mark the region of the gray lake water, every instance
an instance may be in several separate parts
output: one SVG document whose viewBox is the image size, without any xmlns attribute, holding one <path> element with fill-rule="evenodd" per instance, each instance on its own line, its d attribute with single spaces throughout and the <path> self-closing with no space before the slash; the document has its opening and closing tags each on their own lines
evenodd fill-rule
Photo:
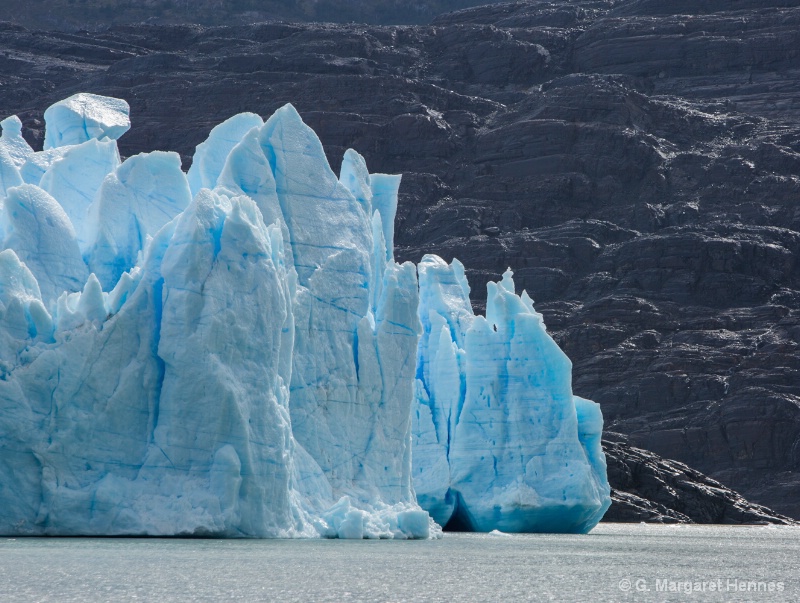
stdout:
<svg viewBox="0 0 800 603">
<path fill-rule="evenodd" d="M 0 602 L 49 601 L 56 602 L 115 601 L 341 601 L 345 602 L 460 601 L 566 601 L 570 602 L 681 601 L 800 601 L 800 528 L 778 527 L 662 526 L 637 524 L 602 524 L 588 535 L 447 534 L 438 541 L 250 541 L 238 540 L 0 538 Z"/>
</svg>

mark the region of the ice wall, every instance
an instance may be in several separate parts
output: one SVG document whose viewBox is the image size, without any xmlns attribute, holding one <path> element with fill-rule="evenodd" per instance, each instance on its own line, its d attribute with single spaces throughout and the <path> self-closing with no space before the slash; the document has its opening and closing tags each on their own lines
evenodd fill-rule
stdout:
<svg viewBox="0 0 800 603">
<path fill-rule="evenodd" d="M 400 176 L 370 174 L 362 156 L 347 150 L 338 178 L 331 170 L 319 140 L 290 104 L 265 121 L 255 114 L 239 114 L 217 126 L 199 147 L 187 175 L 176 153 L 148 152 L 121 161 L 115 140 L 130 127 L 125 101 L 81 94 L 48 108 L 45 151 L 34 152 L 23 139 L 18 118 L 0 121 L 0 477 L 0 533 L 36 535 L 186 534 L 243 537 L 427 538 L 441 533 L 433 519 L 483 531 L 587 531 L 598 521 L 609 502 L 600 437 L 603 419 L 596 404 L 571 396 L 571 365 L 548 335 L 528 296 L 516 297 L 510 273 L 499 284 L 490 284 L 486 318 L 473 315 L 463 266 L 427 255 L 419 265 L 394 262 L 393 243 Z"/>
<path fill-rule="evenodd" d="M 3 250 L 0 264 L 0 533 L 37 535 L 183 534 L 258 537 L 428 538 L 439 530 L 416 502 L 411 485 L 411 407 L 418 328 L 416 267 L 387 261 L 383 221 L 371 208 L 370 177 L 362 158 L 351 153 L 367 195 L 359 200 L 331 171 L 318 140 L 290 105 L 266 121 L 242 115 L 217 128 L 198 150 L 194 192 L 176 154 L 155 152 L 119 161 L 115 139 L 127 117 L 126 104 L 83 96 L 60 103 L 47 111 L 48 150 L 38 153 L 20 151 L 18 122 L 9 119 L 0 147 Z M 381 208 L 397 202 L 383 186 Z"/>
<path fill-rule="evenodd" d="M 611 502 L 605 462 L 599 442 L 603 422 L 598 404 L 571 395 L 571 362 L 552 340 L 526 292 L 517 297 L 510 270 L 499 283 L 489 283 L 486 316 L 473 316 L 463 266 L 456 260 L 449 266 L 440 257 L 428 255 L 419 264 L 420 303 L 419 314 L 424 329 L 419 346 L 417 377 L 417 406 L 415 414 L 414 483 L 420 504 L 441 524 L 479 531 L 542 532 L 587 532 L 601 519 Z"/>
</svg>

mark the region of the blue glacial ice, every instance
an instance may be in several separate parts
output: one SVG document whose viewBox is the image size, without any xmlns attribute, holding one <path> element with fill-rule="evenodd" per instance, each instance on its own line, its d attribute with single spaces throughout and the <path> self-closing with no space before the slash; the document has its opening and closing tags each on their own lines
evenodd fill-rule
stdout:
<svg viewBox="0 0 800 603">
<path fill-rule="evenodd" d="M 13 249 L 36 278 L 44 303 L 50 307 L 63 292 L 79 292 L 87 280 L 89 273 L 82 259 L 73 225 L 63 208 L 52 196 L 42 189 L 33 185 L 24 184 L 8 190 L 3 203 L 2 228 L 4 249 Z"/>
<path fill-rule="evenodd" d="M 486 317 L 473 315 L 463 266 L 456 259 L 449 265 L 437 256 L 428 255 L 419 263 L 420 315 L 423 331 L 419 346 L 415 415 L 414 484 L 419 502 L 441 526 L 452 522 L 462 528 L 486 532 L 496 529 L 506 532 L 587 532 L 600 520 L 610 504 L 605 461 L 600 445 L 602 421 L 599 405 L 571 394 L 571 363 L 549 335 L 527 292 L 516 296 L 511 271 L 507 271 L 499 283 L 488 283 Z"/>
<path fill-rule="evenodd" d="M 2 129 L 2 134 L 0 134 L 0 153 L 4 152 L 7 153 L 15 167 L 19 168 L 35 153 L 22 136 L 22 121 L 16 116 L 10 116 L 0 122 L 0 129 Z"/>
<path fill-rule="evenodd" d="M 193 195 L 203 188 L 214 188 L 223 169 L 230 153 L 235 146 L 240 143 L 245 135 L 253 129 L 264 125 L 261 117 L 252 113 L 243 113 L 235 115 L 212 129 L 207 140 L 197 146 L 192 164 L 187 173 L 188 181 Z"/>
<path fill-rule="evenodd" d="M 134 268 L 150 237 L 185 210 L 191 202 L 192 196 L 185 176 L 181 169 L 179 154 L 156 151 L 130 157 L 112 171 L 104 176 L 88 207 L 85 211 L 90 232 L 87 236 L 91 241 L 84 245 L 86 262 L 106 290 L 111 290 L 123 274 Z"/>
<path fill-rule="evenodd" d="M 54 104 L 45 111 L 44 116 L 46 126 L 44 150 L 79 144 L 93 139 L 102 140 L 117 140 L 130 129 L 130 108 L 125 100 L 86 93 L 79 93 Z"/>
<path fill-rule="evenodd" d="M 120 160 L 115 140 L 130 127 L 126 102 L 81 93 L 47 110 L 45 150 L 35 153 L 22 138 L 19 119 L 3 120 L 0 160 L 0 533 L 27 535 L 184 534 L 247 537 L 430 538 L 455 515 L 472 529 L 515 531 L 589 531 L 608 507 L 599 406 L 570 394 L 570 363 L 548 336 L 527 295 L 515 296 L 510 274 L 491 286 L 486 318 L 472 314 L 463 267 L 429 255 L 418 265 L 394 262 L 393 240 L 400 176 L 369 174 L 363 156 L 348 150 L 338 179 L 329 167 L 320 141 L 289 104 L 265 121 L 253 114 L 239 114 L 213 129 L 185 175 L 177 153 L 151 152 Z"/>
</svg>

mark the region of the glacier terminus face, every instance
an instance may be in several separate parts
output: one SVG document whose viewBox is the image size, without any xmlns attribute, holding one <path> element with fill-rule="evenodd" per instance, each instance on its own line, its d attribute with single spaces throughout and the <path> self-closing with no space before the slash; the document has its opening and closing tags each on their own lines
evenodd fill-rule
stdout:
<svg viewBox="0 0 800 603">
<path fill-rule="evenodd" d="M 345 153 L 339 178 L 331 171 L 320 141 L 289 104 L 265 120 L 252 113 L 238 114 L 213 129 L 184 174 L 178 154 L 158 151 L 121 158 L 115 141 L 130 128 L 129 107 L 124 100 L 80 93 L 47 109 L 44 151 L 35 152 L 23 139 L 20 120 L 12 115 L 0 125 L 0 535 L 184 535 L 241 537 L 437 538 L 444 524 L 473 530 L 588 532 L 611 504 L 600 438 L 603 420 L 598 405 L 571 394 L 571 363 L 551 339 L 528 294 L 516 295 L 511 272 L 489 286 L 486 317 L 473 314 L 463 265 L 427 255 L 418 265 L 394 261 L 393 240 L 400 176 L 369 173 L 364 158 L 352 150 Z"/>
<path fill-rule="evenodd" d="M 414 424 L 414 483 L 419 502 L 439 524 L 477 531 L 538 532 L 588 532 L 602 517 L 610 503 L 605 461 L 600 445 L 602 419 L 599 404 L 571 395 L 571 363 L 549 335 L 527 292 L 516 296 L 511 271 L 506 271 L 500 283 L 488 283 L 486 317 L 473 315 L 463 266 L 456 259 L 449 265 L 437 256 L 427 255 L 419 262 L 420 314 L 423 331 L 419 345 Z"/>
</svg>

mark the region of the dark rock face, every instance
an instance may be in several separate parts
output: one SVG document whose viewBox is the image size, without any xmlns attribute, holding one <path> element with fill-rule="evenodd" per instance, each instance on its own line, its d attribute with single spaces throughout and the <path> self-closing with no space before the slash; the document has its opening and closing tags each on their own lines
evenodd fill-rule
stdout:
<svg viewBox="0 0 800 603">
<path fill-rule="evenodd" d="M 27 0 L 3 0 L 3 18 L 30 28 L 67 31 L 104 29 L 110 25 L 145 22 L 162 25 L 167 24 L 197 23 L 209 26 L 235 25 L 272 19 L 345 23 L 352 22 L 379 24 L 416 24 L 427 23 L 437 14 L 486 3 L 486 0 L 205 0 L 50 0 L 44 2 L 31 2 Z"/>
<path fill-rule="evenodd" d="M 734 491 L 679 462 L 663 459 L 651 452 L 627 445 L 625 438 L 613 433 L 607 433 L 603 445 L 608 465 L 608 474 L 612 489 L 612 504 L 604 517 L 604 521 L 616 522 L 694 523 L 735 524 L 770 524 L 797 525 L 795 521 L 760 505 L 752 504 Z"/>
<path fill-rule="evenodd" d="M 608 429 L 627 435 L 629 444 L 684 463 L 780 513 L 800 519 L 800 102 L 800 0 L 760 0 L 660 2 L 653 0 L 553 0 L 486 6 L 440 16 L 432 26 L 396 27 L 267 23 L 228 28 L 125 26 L 94 34 L 33 33 L 11 25 L 0 27 L 0 115 L 19 114 L 33 143 L 42 141 L 42 111 L 51 103 L 79 90 L 125 97 L 131 104 L 135 128 L 120 141 L 123 155 L 158 148 L 179 151 L 187 161 L 212 126 L 240 110 L 269 113 L 291 101 L 322 138 L 334 169 L 348 146 L 364 154 L 372 171 L 404 173 L 396 236 L 399 259 L 418 260 L 427 251 L 462 259 L 468 270 L 476 306 L 482 306 L 486 280 L 513 266 L 518 287 L 528 289 L 557 341 L 574 361 L 575 393 L 601 402 Z"/>
</svg>

